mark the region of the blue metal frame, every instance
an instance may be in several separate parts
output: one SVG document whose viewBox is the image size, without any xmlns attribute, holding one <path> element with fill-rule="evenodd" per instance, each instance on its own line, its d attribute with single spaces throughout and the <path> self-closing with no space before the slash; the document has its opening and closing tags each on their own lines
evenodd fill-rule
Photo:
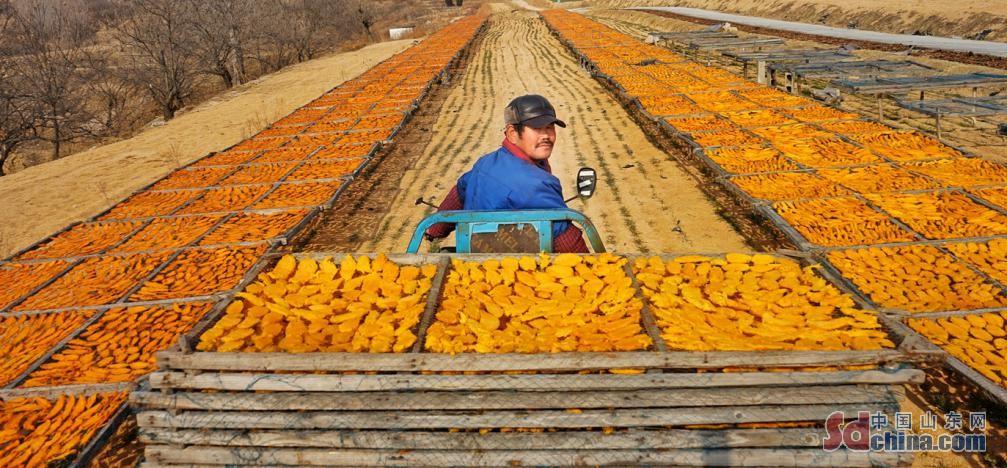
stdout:
<svg viewBox="0 0 1007 468">
<path fill-rule="evenodd" d="M 568 221 L 580 224 L 593 251 L 597 253 L 605 252 L 601 237 L 594 225 L 583 213 L 568 209 L 550 209 L 548 210 L 510 210 L 488 211 L 443 211 L 432 214 L 423 219 L 417 226 L 410 241 L 407 252 L 413 254 L 418 253 L 425 233 L 430 226 L 439 223 L 448 223 L 456 225 L 456 253 L 471 253 L 471 235 L 476 234 L 497 232 L 499 225 L 520 224 L 531 224 L 539 234 L 540 251 L 552 253 L 552 222 Z"/>
</svg>

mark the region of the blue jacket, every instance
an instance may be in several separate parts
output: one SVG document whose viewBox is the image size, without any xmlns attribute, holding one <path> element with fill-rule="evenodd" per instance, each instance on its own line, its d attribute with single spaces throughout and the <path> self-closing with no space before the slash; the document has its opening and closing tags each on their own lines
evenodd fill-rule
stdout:
<svg viewBox="0 0 1007 468">
<path fill-rule="evenodd" d="M 474 165 L 472 169 L 461 176 L 457 183 L 458 194 L 465 210 L 508 210 L 531 209 L 552 209 L 567 208 L 559 179 L 542 167 L 516 156 L 502 146 L 495 151 L 481 157 Z M 570 222 L 553 222 L 553 236 L 558 236 L 569 228 Z"/>
</svg>

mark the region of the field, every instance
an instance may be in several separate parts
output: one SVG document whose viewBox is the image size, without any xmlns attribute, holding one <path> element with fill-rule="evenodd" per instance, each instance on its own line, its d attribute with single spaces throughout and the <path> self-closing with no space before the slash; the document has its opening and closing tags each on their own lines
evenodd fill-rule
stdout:
<svg viewBox="0 0 1007 468">
<path fill-rule="evenodd" d="M 839 109 L 754 83 L 723 69 L 638 40 L 645 28 L 688 26 L 638 13 L 595 11 L 586 16 L 532 1 L 489 5 L 418 42 L 395 42 L 308 63 L 260 81 L 138 137 L 0 179 L 17 222 L 4 237 L 9 257 L 0 264 L 0 370 L 0 445 L 9 464 L 60 464 L 82 455 L 98 467 L 130 462 L 138 457 L 134 423 L 141 425 L 144 440 L 199 421 L 157 410 L 135 418 L 124 406 L 129 391 L 165 388 L 290 391 L 285 379 L 405 380 L 443 375 L 370 375 L 351 367 L 353 353 L 375 353 L 378 360 L 414 352 L 436 359 L 498 353 L 533 370 L 536 359 L 517 360 L 514 353 L 595 352 L 680 353 L 699 360 L 722 353 L 766 353 L 790 364 L 744 366 L 703 363 L 683 370 L 728 379 L 736 372 L 792 375 L 882 371 L 883 357 L 908 350 L 941 358 L 927 364 L 928 386 L 954 396 L 931 396 L 914 385 L 899 403 L 906 411 L 975 410 L 1007 391 L 1007 205 L 1007 170 L 986 147 L 967 155 L 924 132 L 863 120 L 856 106 Z M 598 225 L 609 254 L 442 259 L 400 257 L 418 221 L 434 210 L 414 204 L 417 197 L 439 201 L 478 157 L 500 145 L 504 105 L 524 92 L 546 94 L 569 126 L 560 130 L 551 168 L 569 194 L 579 166 L 598 170 L 600 190 L 591 200 L 570 202 Z M 216 382 L 211 370 L 184 375 L 157 369 L 155 354 L 172 346 L 197 360 L 232 355 L 238 369 L 275 354 L 285 363 L 303 353 L 336 353 L 319 367 L 335 374 L 286 376 L 278 382 L 238 373 Z M 607 408 L 565 408 L 550 416 L 591 437 L 658 425 L 684 430 L 820 430 L 824 417 L 691 422 L 674 413 L 583 429 L 575 423 Z M 505 437 L 556 430 L 554 425 L 499 427 L 490 414 L 477 413 L 461 426 L 439 421 L 445 431 Z M 917 457 L 918 466 L 996 463 L 1005 443 L 998 410 L 991 410 L 989 455 Z M 148 462 L 214 455 L 230 461 L 236 452 L 176 451 L 170 442 L 156 441 Z M 796 365 L 814 352 L 859 357 L 855 363 Z M 616 379 L 644 372 L 630 363 L 594 371 Z M 402 417 L 412 430 L 427 428 L 423 421 Z M 415 456 L 422 461 L 423 449 L 379 456 Z M 303 421 L 293 416 L 276 430 L 294 428 Z M 297 408 L 333 404 L 307 398 Z"/>
<path fill-rule="evenodd" d="M 405 250 L 414 226 L 433 210 L 413 205 L 418 196 L 439 201 L 450 190 L 459 176 L 479 157 L 502 142 L 502 112 L 511 97 L 529 93 L 545 93 L 570 127 L 560 130 L 552 169 L 563 184 L 565 193 L 569 193 L 578 167 L 587 166 L 597 169 L 606 187 L 586 203 L 574 202 L 573 207 L 584 211 L 596 223 L 604 226 L 605 245 L 617 252 L 726 251 L 744 249 L 745 242 L 717 212 L 716 208 L 697 187 L 698 182 L 654 146 L 621 106 L 595 81 L 577 70 L 577 61 L 552 37 L 536 13 L 516 12 L 493 19 L 483 45 L 470 62 L 458 86 L 449 95 L 430 131 L 431 138 L 415 150 L 412 164 L 403 174 L 389 203 L 387 193 L 372 193 L 373 202 L 388 202 L 387 212 L 377 224 L 347 222 L 341 215 L 333 221 L 369 229 L 356 243 L 326 241 L 346 230 L 337 225 L 330 230 L 322 226 L 310 243 L 314 250 L 393 252 Z M 511 72 L 529 59 L 538 65 L 536 73 L 518 74 Z"/>
<path fill-rule="evenodd" d="M 1007 161 L 1007 149 L 1002 138 L 996 135 L 996 126 L 1006 120 L 1002 115 L 972 117 L 945 117 L 942 122 L 942 138 L 954 145 L 998 161 Z M 667 31 L 672 32 L 693 30 L 705 24 L 642 12 L 599 8 L 585 12 L 588 16 L 623 33 L 642 39 L 651 31 Z M 977 62 L 986 62 L 988 66 L 957 61 L 937 53 L 921 52 L 912 56 L 911 60 L 930 67 L 940 73 L 956 74 L 963 73 L 1003 73 L 1002 66 L 985 59 Z M 930 133 L 936 133 L 934 118 L 900 108 L 889 100 L 884 100 L 882 122 L 895 128 L 919 130 Z M 873 96 L 847 93 L 838 107 L 842 109 L 878 119 L 878 105 Z M 841 42 L 825 43 L 806 38 L 780 34 L 773 35 L 772 31 L 760 33 L 740 31 L 740 36 L 752 38 L 784 37 L 788 48 L 827 48 L 841 45 Z M 906 56 L 888 48 L 872 49 L 870 45 L 864 45 L 852 53 L 858 58 L 865 60 L 905 60 Z M 936 99 L 944 95 L 967 95 L 972 91 L 968 89 L 933 90 L 927 93 L 928 99 Z M 742 73 L 742 67 L 733 61 L 719 61 L 718 64 L 736 73 Z M 828 85 L 823 79 L 809 84 L 819 88 Z"/>
<path fill-rule="evenodd" d="M 906 0 L 879 2 L 872 0 L 794 0 L 775 2 L 707 0 L 692 0 L 671 2 L 667 0 L 594 0 L 590 4 L 609 7 L 646 6 L 683 6 L 792 21 L 824 24 L 837 27 L 848 27 L 904 34 L 922 33 L 932 35 L 970 37 L 989 29 L 985 36 L 985 40 L 1004 41 L 1007 36 L 1007 20 L 997 3 L 977 0 L 967 0 L 953 3 Z"/>
<path fill-rule="evenodd" d="M 347 176 L 359 169 L 382 142 L 395 134 L 411 108 L 423 98 L 429 83 L 443 72 L 482 25 L 483 17 L 470 17 L 448 26 L 419 44 L 402 51 L 403 42 L 384 44 L 377 49 L 388 53 L 377 65 L 302 105 L 264 130 L 265 122 L 233 130 L 231 145 L 209 155 L 197 148 L 205 156 L 162 177 L 125 185 L 136 193 L 84 223 L 76 224 L 14 255 L 2 268 L 5 350 L 4 386 L 29 390 L 4 396 L 4 454 L 10 463 L 43 464 L 74 459 L 80 450 L 92 457 L 98 441 L 108 439 L 124 416 L 125 384 L 149 372 L 156 352 L 166 348 L 207 316 L 214 297 L 234 288 L 256 261 L 337 195 Z M 185 123 L 181 117 L 169 135 L 206 130 L 206 120 Z M 254 108 L 239 99 L 222 104 L 245 119 Z M 292 75 L 271 84 L 285 89 L 306 75 Z M 177 165 L 197 158 L 182 153 Z M 367 51 L 349 60 L 379 56 Z M 218 120 L 228 113 L 209 109 Z M 209 144 L 228 145 L 227 136 Z M 47 333 L 28 337 L 38 327 Z M 36 173 L 36 167 L 17 175 Z M 102 453 L 118 460 L 118 453 Z M 346 56 L 335 60 L 346 66 Z M 92 190 L 100 181 L 90 180 Z M 109 306 L 126 303 L 147 305 Z"/>
<path fill-rule="evenodd" d="M 201 105 L 162 126 L 149 129 L 131 139 L 81 152 L 66 158 L 0 178 L 0 190 L 4 195 L 0 206 L 10 221 L 0 226 L 0 255 L 7 256 L 70 223 L 80 221 L 100 212 L 127 195 L 161 178 L 169 172 L 211 152 L 220 151 L 258 132 L 276 120 L 344 81 L 357 75 L 408 46 L 411 41 L 395 41 L 377 44 L 351 53 L 335 55 L 295 66 L 245 85 Z"/>
</svg>

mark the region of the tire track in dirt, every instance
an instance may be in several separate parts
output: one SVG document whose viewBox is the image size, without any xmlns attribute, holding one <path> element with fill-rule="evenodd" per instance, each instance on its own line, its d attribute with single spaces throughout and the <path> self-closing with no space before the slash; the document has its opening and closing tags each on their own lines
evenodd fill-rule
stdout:
<svg viewBox="0 0 1007 468">
<path fill-rule="evenodd" d="M 617 119 L 613 124 L 611 129 L 617 139 L 621 144 L 622 153 L 630 157 L 634 156 L 634 151 L 629 145 L 625 143 L 625 135 L 618 128 L 635 125 L 624 113 L 616 113 L 609 117 Z M 649 172 L 646 167 L 660 162 L 660 158 L 654 158 L 649 161 L 650 164 L 631 164 L 640 174 L 652 192 L 658 188 L 654 185 L 654 180 L 650 178 Z M 596 93 L 590 97 L 596 106 L 602 107 L 602 97 L 607 97 L 607 95 Z M 664 199 L 659 198 L 655 200 L 660 206 L 662 211 L 667 211 L 668 209 Z M 636 230 L 633 224 L 627 224 L 632 232 Z M 645 252 L 649 249 L 644 246 L 638 249 Z M 633 223 L 632 218 L 627 221 Z M 578 96 L 579 99 L 584 96 Z M 653 224 L 652 220 L 648 220 Z"/>
<path fill-rule="evenodd" d="M 716 207 L 702 194 L 693 178 L 679 168 L 668 155 L 653 145 L 628 113 L 603 88 L 578 66 L 577 61 L 547 28 L 539 16 L 529 11 L 495 14 L 480 48 L 475 52 L 458 86 L 453 89 L 428 135 L 430 140 L 411 150 L 422 153 L 400 177 L 399 189 L 373 236 L 359 235 L 360 243 L 343 248 L 364 251 L 403 251 L 415 225 L 434 209 L 414 206 L 414 201 L 421 196 L 438 202 L 478 157 L 497 148 L 502 138 L 502 109 L 515 95 L 536 93 L 548 96 L 569 126 L 559 131 L 559 140 L 550 164 L 564 186 L 564 193 L 572 193 L 572 182 L 578 167 L 591 166 L 598 170 L 600 178 L 599 190 L 592 200 L 570 202 L 571 208 L 583 211 L 597 224 L 609 251 L 626 252 L 717 251 L 746 249 L 745 242 L 717 212 Z"/>
<path fill-rule="evenodd" d="M 588 158 L 588 149 L 595 146 L 589 144 L 587 149 L 582 142 L 587 138 L 581 135 L 585 130 L 590 131 L 590 125 L 582 125 L 580 116 L 584 115 L 584 108 L 578 105 L 573 113 L 568 112 L 563 117 L 570 126 L 562 132 L 570 133 L 561 137 L 573 145 L 572 153 L 577 163 L 576 167 L 592 166 L 597 170 L 600 178 L 609 186 L 614 186 L 616 181 L 606 162 L 595 158 Z M 563 59 L 551 49 L 542 45 L 546 39 L 541 36 L 550 34 L 547 29 L 540 29 L 536 35 L 534 45 L 531 50 L 532 55 L 549 63 L 556 74 L 562 74 L 566 83 L 575 82 L 581 72 L 572 61 Z M 571 204 L 571 207 L 587 212 L 596 226 L 606 226 L 618 223 L 625 225 L 628 220 L 624 212 L 617 212 L 622 219 L 613 219 L 616 213 L 605 210 L 596 214 Z M 617 192 L 599 191 L 595 198 L 587 203 L 592 204 L 616 205 L 621 204 Z M 571 88 L 561 87 L 556 90 L 558 94 L 566 96 L 568 102 L 583 102 L 586 97 L 583 93 L 577 94 L 571 92 Z M 598 228 L 608 249 L 614 249 L 618 241 L 614 231 Z M 642 245 L 639 233 L 634 227 L 630 232 L 632 239 L 632 248 L 623 251 L 647 251 Z M 558 157 L 553 157 L 553 166 L 558 175 L 563 169 Z M 595 95 L 592 99 L 596 106 L 601 107 L 599 97 Z M 564 184 L 564 192 L 569 193 L 572 188 Z M 555 71 L 557 64 L 560 69 Z M 563 54 L 562 48 L 558 54 Z M 562 108 L 561 103 L 556 104 Z"/>
<path fill-rule="evenodd" d="M 467 86 L 453 96 L 451 111 L 454 115 L 452 123 L 446 126 L 442 138 L 435 138 L 433 145 L 427 148 L 416 169 L 409 171 L 403 181 L 403 186 L 416 188 L 419 194 L 438 200 L 450 189 L 454 181 L 428 177 L 427 169 L 434 167 L 444 167 L 447 173 L 460 174 L 476 157 L 476 147 L 484 138 L 489 126 L 490 114 L 464 112 L 465 107 L 491 101 L 495 92 L 492 70 L 500 68 L 501 56 L 499 52 L 504 30 L 491 26 L 486 41 L 478 52 L 477 65 L 466 72 L 466 80 L 471 83 L 478 81 L 479 86 Z M 395 222 L 394 217 L 387 217 L 374 239 L 410 237 L 414 226 Z M 434 210 L 413 206 L 413 210 L 425 216 Z M 407 204 L 409 199 L 396 200 Z M 457 129 L 461 129 L 463 133 L 455 135 Z"/>
<path fill-rule="evenodd" d="M 500 95 L 495 91 L 501 80 L 505 82 L 504 88 L 530 89 L 522 74 L 513 72 L 522 69 L 522 49 L 508 46 L 527 40 L 531 23 L 538 18 L 530 15 L 520 18 L 509 15 L 504 18 L 496 19 L 490 30 L 498 33 L 493 36 L 496 41 L 487 41 L 479 53 L 491 56 L 492 60 L 481 60 L 483 66 L 470 69 L 468 74 L 480 76 L 484 85 L 474 100 L 466 94 L 461 100 L 467 109 L 459 110 L 470 117 L 469 121 L 463 121 L 462 127 L 471 130 L 457 139 L 445 134 L 444 139 L 452 139 L 439 156 L 437 146 L 433 152 L 428 150 L 425 155 L 433 155 L 431 167 L 442 167 L 445 157 L 452 158 L 439 177 L 428 178 L 418 186 L 403 184 L 410 187 L 418 187 L 417 193 L 439 201 L 454 184 L 458 176 L 470 167 L 476 158 L 496 147 L 502 137 L 502 111 L 511 94 Z M 397 226 L 394 231 L 386 231 L 375 237 L 377 244 L 383 239 L 404 239 L 401 243 L 403 249 L 416 223 L 433 210 L 429 208 L 422 211 L 414 208 L 415 221 L 404 224 L 391 215 L 386 221 L 385 226 Z M 400 201 L 405 202 L 414 198 L 410 196 Z M 373 250 L 386 250 L 379 245 Z M 480 130 L 476 136 L 471 131 L 476 129 Z M 427 176 L 429 171 L 423 171 L 422 176 Z M 512 82 L 516 76 L 518 83 Z"/>
<path fill-rule="evenodd" d="M 461 87 L 461 92 L 452 93 L 452 97 L 444 109 L 453 109 L 451 121 L 447 126 L 447 130 L 462 129 L 463 133 L 456 137 L 434 138 L 435 143 L 424 152 L 424 156 L 417 161 L 421 168 L 448 166 L 456 171 L 463 171 L 473 160 L 474 145 L 481 141 L 488 126 L 488 115 L 471 115 L 457 110 L 472 103 L 485 102 L 491 99 L 494 93 L 494 82 L 491 71 L 497 67 L 496 63 L 500 60 L 499 55 L 495 53 L 503 36 L 503 31 L 492 26 L 495 21 L 491 21 L 491 26 L 485 40 L 477 53 L 475 66 L 465 73 L 464 79 L 465 85 Z M 433 178 L 425 177 L 425 170 L 415 170 L 415 164 L 404 176 L 402 180 L 405 187 L 417 187 L 420 194 L 427 193 L 426 197 L 441 197 L 452 185 L 443 186 L 442 181 Z M 386 238 L 406 238 L 406 244 L 415 225 L 398 224 L 393 217 L 386 217 L 371 240 Z M 423 209 L 413 204 L 412 209 L 427 215 L 434 210 L 430 208 Z M 408 203 L 411 199 L 403 199 L 399 196 L 392 204 Z M 360 248 L 366 251 L 368 242 L 364 242 Z M 455 155 L 464 156 L 458 159 Z M 479 85 L 475 84 L 478 78 Z"/>
<path fill-rule="evenodd" d="M 619 183 L 615 174 L 610 166 L 611 159 L 618 156 L 616 153 L 603 151 L 591 126 L 583 126 L 586 130 L 584 138 L 571 132 L 571 141 L 574 145 L 575 155 L 593 154 L 594 158 L 581 157 L 578 165 L 589 165 L 595 167 L 607 187 L 616 187 Z M 650 251 L 643 240 L 632 215 L 629 211 L 625 202 L 622 198 L 619 190 L 605 190 L 604 194 L 611 194 L 613 205 L 619 207 L 618 213 L 621 219 L 614 221 L 626 226 L 629 233 L 631 245 L 631 251 L 642 252 Z M 583 103 L 589 98 L 583 87 L 570 86 L 556 89 L 558 95 L 566 97 L 560 101 Z M 545 48 L 541 39 L 532 43 L 531 52 L 533 56 L 543 56 Z M 562 158 L 557 157 L 554 166 L 554 170 L 558 174 L 566 173 Z M 589 109 L 578 103 L 572 116 L 587 115 Z M 609 238 L 607 243 L 617 243 L 617 239 Z M 571 127 L 576 128 L 575 121 L 571 119 Z M 570 80 L 576 80 L 575 76 Z M 605 219 L 607 225 L 609 219 Z"/>
<path fill-rule="evenodd" d="M 481 42 L 485 41 L 489 35 L 484 31 L 469 48 L 464 50 L 461 59 L 447 75 L 451 81 L 436 84 L 412 118 L 396 137 L 393 145 L 379 152 L 375 160 L 351 182 L 340 196 L 333 208 L 315 219 L 301 235 L 291 241 L 288 251 L 356 251 L 363 240 L 373 238 L 398 192 L 403 173 L 414 164 L 417 153 L 416 148 L 422 148 L 430 142 L 430 132 L 435 123 L 441 119 L 441 110 L 456 105 L 457 99 L 451 91 L 467 86 L 471 89 L 477 88 L 477 84 L 464 80 L 468 76 L 461 72 L 467 65 L 471 65 Z"/>
<path fill-rule="evenodd" d="M 640 138 L 639 129 L 630 116 L 621 110 L 605 115 L 611 125 L 596 129 L 586 125 L 588 130 L 586 149 L 594 152 L 599 165 L 603 167 L 599 172 L 620 172 L 618 177 L 610 176 L 610 180 L 617 179 L 624 185 L 638 187 L 645 185 L 646 189 L 637 192 L 662 193 L 662 187 L 657 186 L 664 178 L 663 174 L 665 170 L 682 173 L 678 166 L 660 151 L 651 151 L 649 160 L 645 156 L 639 157 L 626 139 L 631 138 Z M 653 210 L 646 210 L 640 214 L 635 203 L 623 203 L 616 190 L 616 201 L 626 227 L 635 236 L 639 232 L 666 232 L 670 219 L 652 216 Z M 575 102 L 593 102 L 597 108 L 601 108 L 611 100 L 607 93 L 586 87 L 569 87 Z M 676 217 L 668 236 L 677 237 L 685 249 L 696 247 Z M 676 213 L 666 202 L 669 197 L 655 197 L 653 201 L 658 205 L 658 210 L 662 213 Z M 604 141 L 609 130 L 620 144 L 620 149 L 614 149 Z M 636 244 L 636 250 L 644 252 L 654 251 L 649 242 Z M 551 50 L 539 42 L 532 52 L 551 54 Z M 571 57 L 567 62 L 570 69 L 582 74 Z M 638 174 L 625 174 L 625 169 L 634 169 Z M 582 141 L 578 135 L 572 139 L 578 144 Z M 626 136 L 623 128 L 635 134 Z M 577 111 L 578 116 L 585 109 L 581 107 Z M 600 151 L 603 147 L 608 149 L 604 155 Z M 578 153 L 586 148 L 577 147 Z M 545 34 L 549 34 L 547 29 L 543 29 Z M 665 163 L 669 167 L 661 167 Z"/>
<path fill-rule="evenodd" d="M 601 178 L 608 187 L 615 187 L 618 181 L 609 164 L 608 156 L 616 156 L 612 154 L 603 154 L 591 125 L 581 125 L 579 121 L 588 121 L 579 117 L 587 116 L 592 108 L 581 105 L 593 97 L 596 106 L 600 107 L 597 94 L 587 93 L 583 86 L 556 87 L 556 95 L 563 97 L 559 101 L 578 103 L 572 112 L 567 111 L 571 125 L 569 139 L 578 162 L 577 166 L 591 166 L 597 169 Z M 590 205 L 600 203 L 621 208 L 612 212 L 604 211 L 600 213 L 601 220 L 600 225 L 609 225 L 617 223 L 627 227 L 629 236 L 629 245 L 619 250 L 644 252 L 648 251 L 631 215 L 625 208 L 625 204 L 618 190 L 606 190 L 599 193 L 599 199 L 589 201 L 585 210 L 593 218 L 597 215 L 591 214 Z M 583 79 L 570 57 L 559 57 L 554 51 L 566 56 L 566 50 L 555 48 L 557 42 L 551 36 L 546 28 L 540 28 L 531 48 L 532 55 L 539 58 L 548 57 L 547 61 L 552 65 L 563 63 L 567 65 L 562 71 L 566 76 L 566 80 L 549 77 L 556 82 L 576 83 Z M 553 166 L 557 174 L 572 172 L 573 168 L 567 170 L 563 163 L 567 158 L 560 158 L 558 152 Z M 612 231 L 604 237 L 607 245 L 619 244 L 619 240 Z M 547 69 L 555 73 L 554 67 Z"/>
</svg>

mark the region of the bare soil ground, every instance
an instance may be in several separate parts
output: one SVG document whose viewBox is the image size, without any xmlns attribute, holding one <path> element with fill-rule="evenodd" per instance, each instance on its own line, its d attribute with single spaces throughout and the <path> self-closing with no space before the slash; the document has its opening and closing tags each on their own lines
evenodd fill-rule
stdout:
<svg viewBox="0 0 1007 468">
<path fill-rule="evenodd" d="M 135 137 L 86 151 L 55 161 L 32 167 L 0 179 L 0 212 L 4 213 L 5 222 L 0 224 L 0 257 L 5 257 L 70 223 L 90 217 L 144 186 L 162 177 L 172 170 L 212 152 L 224 149 L 261 130 L 269 124 L 350 78 L 354 77 L 412 44 L 412 39 L 375 44 L 356 51 L 328 56 L 293 66 L 227 92 L 190 110 L 161 126 L 145 130 Z"/>
<path fill-rule="evenodd" d="M 539 6 L 533 6 L 528 2 L 524 0 L 512 0 L 512 3 L 519 8 L 528 10 L 537 11 L 544 9 L 543 7 Z"/>
<path fill-rule="evenodd" d="M 944 36 L 957 36 L 969 38 L 988 29 L 985 40 L 1007 41 L 1007 14 L 1002 0 L 962 0 L 950 2 L 923 0 L 779 0 L 771 2 L 756 0 L 592 0 L 590 4 L 613 7 L 642 6 L 675 6 L 699 8 L 732 13 L 794 21 L 906 34 L 922 34 Z"/>
<path fill-rule="evenodd" d="M 589 1 L 579 1 L 563 0 L 558 3 L 553 0 L 522 0 L 530 5 L 542 9 L 567 9 L 584 7 Z"/>
<path fill-rule="evenodd" d="M 1005 116 L 984 117 L 946 117 L 942 119 L 942 137 L 950 143 L 992 160 L 1007 161 L 1007 139 L 996 135 L 996 125 L 1007 120 Z M 695 30 L 708 23 L 700 20 L 686 20 L 676 15 L 656 14 L 646 12 L 604 9 L 591 10 L 588 16 L 624 33 L 644 39 L 649 31 L 682 31 Z M 926 56 L 908 56 L 881 50 L 861 49 L 854 52 L 857 56 L 866 60 L 912 60 L 934 68 L 938 73 L 967 73 L 971 72 L 1004 73 L 1001 69 Z M 919 113 L 900 108 L 886 99 L 883 103 L 884 122 L 897 128 L 914 129 L 932 133 L 936 131 L 934 119 Z M 873 97 L 846 94 L 841 107 L 848 110 L 862 113 L 872 118 L 878 118 L 877 103 Z M 826 48 L 834 46 L 838 43 L 826 43 L 786 34 L 770 34 L 776 37 L 786 37 L 788 48 Z M 945 94 L 969 95 L 969 89 L 953 89 L 939 92 L 927 92 L 927 99 L 936 99 Z M 742 68 L 733 61 L 724 61 L 719 64 L 730 70 L 740 74 Z M 760 36 L 767 35 L 742 31 L 738 35 L 745 36 Z M 825 82 L 811 83 L 820 87 L 825 86 Z"/>
<path fill-rule="evenodd" d="M 547 29 L 543 21 L 534 12 L 520 11 L 496 14 L 483 42 L 455 89 L 448 96 L 425 141 L 414 146 L 415 162 L 403 173 L 394 194 L 375 189 L 374 198 L 394 197 L 384 213 L 378 227 L 368 222 L 352 224 L 355 235 L 351 242 L 326 243 L 312 240 L 311 245 L 347 251 L 404 251 L 414 228 L 423 217 L 434 210 L 413 204 L 419 196 L 440 200 L 478 157 L 497 148 L 502 140 L 502 110 L 513 97 L 528 93 L 547 95 L 569 127 L 560 130 L 556 148 L 550 160 L 555 175 L 562 181 L 565 193 L 572 193 L 572 183 L 579 166 L 591 166 L 598 170 L 600 183 L 596 196 L 584 203 L 572 201 L 570 207 L 584 211 L 600 229 L 607 250 L 619 252 L 707 252 L 748 249 L 742 236 L 732 228 L 698 186 L 698 182 L 664 152 L 652 144 L 632 118 L 588 73 L 578 67 L 577 61 Z M 321 227 L 315 239 L 334 236 L 325 232 L 348 229 L 344 222 Z"/>
</svg>

